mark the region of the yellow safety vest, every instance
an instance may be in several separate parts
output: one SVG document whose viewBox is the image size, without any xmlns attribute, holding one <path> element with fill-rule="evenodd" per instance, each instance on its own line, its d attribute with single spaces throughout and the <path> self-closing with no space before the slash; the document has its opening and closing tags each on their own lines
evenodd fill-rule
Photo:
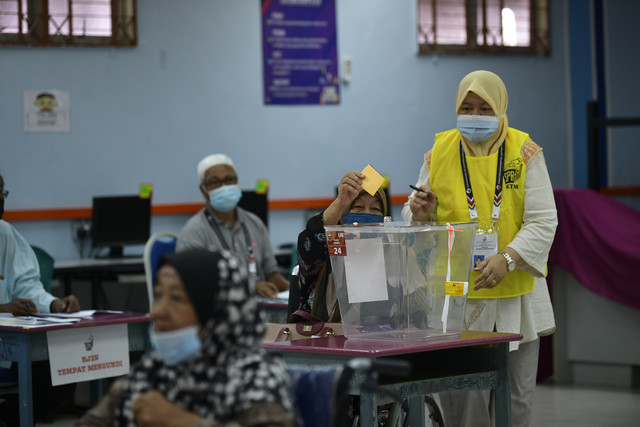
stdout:
<svg viewBox="0 0 640 427">
<path fill-rule="evenodd" d="M 460 157 L 460 133 L 456 128 L 436 135 L 434 147 L 425 157 L 426 162 L 430 162 L 430 186 L 438 197 L 437 220 L 451 222 L 467 222 L 471 220 L 465 190 Z M 531 141 L 529 135 L 509 127 L 505 142 L 505 154 L 502 198 L 498 223 L 498 250 L 503 250 L 513 239 L 522 226 L 524 210 L 524 196 L 526 169 L 528 161 L 541 147 Z M 486 228 L 492 224 L 492 213 L 498 157 L 498 152 L 485 157 L 477 157 L 465 156 L 478 215 L 478 228 Z M 506 298 L 522 295 L 533 291 L 534 276 L 517 269 L 505 276 L 498 286 L 488 289 L 473 290 L 473 282 L 480 273 L 471 271 L 468 298 Z"/>
</svg>

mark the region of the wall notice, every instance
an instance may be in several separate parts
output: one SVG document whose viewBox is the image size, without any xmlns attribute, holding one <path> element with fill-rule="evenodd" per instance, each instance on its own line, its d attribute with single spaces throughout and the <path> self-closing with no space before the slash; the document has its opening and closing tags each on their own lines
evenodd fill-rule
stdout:
<svg viewBox="0 0 640 427">
<path fill-rule="evenodd" d="M 269 105 L 319 104 L 330 105 L 340 104 L 339 78 L 338 73 L 336 19 L 335 0 L 262 0 L 261 16 L 262 20 L 264 91 L 264 104 Z"/>
<path fill-rule="evenodd" d="M 70 132 L 70 97 L 68 91 L 52 90 L 26 90 L 23 94 L 24 122 L 24 132 L 41 132 L 64 133 Z"/>
</svg>

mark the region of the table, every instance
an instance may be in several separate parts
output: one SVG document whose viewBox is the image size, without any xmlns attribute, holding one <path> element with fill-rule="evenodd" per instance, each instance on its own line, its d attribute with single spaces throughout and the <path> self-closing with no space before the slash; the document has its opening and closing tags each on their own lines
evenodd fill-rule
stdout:
<svg viewBox="0 0 640 427">
<path fill-rule="evenodd" d="M 0 325 L 0 361 L 9 361 L 18 363 L 18 384 L 20 407 L 20 426 L 33 426 L 33 397 L 31 367 L 32 361 L 49 360 L 47 337 L 47 331 L 72 328 L 103 326 L 123 323 L 128 325 L 129 351 L 145 351 L 149 349 L 148 336 L 148 325 L 151 317 L 147 314 L 133 313 L 123 313 L 121 314 L 103 314 L 97 315 L 92 318 L 83 319 L 76 323 L 63 325 L 59 324 L 43 327 L 30 329 L 22 327 Z M 92 381 L 92 387 L 95 383 L 100 387 L 94 387 L 101 395 L 101 380 Z"/>
<path fill-rule="evenodd" d="M 265 312 L 266 316 L 266 322 L 275 323 L 288 323 L 288 318 L 287 314 L 288 312 L 288 300 L 284 299 L 259 298 L 260 304 Z"/>
<path fill-rule="evenodd" d="M 511 422 L 511 415 L 508 370 L 508 342 L 523 339 L 521 334 L 465 331 L 458 337 L 446 337 L 417 341 L 372 341 L 357 339 L 348 339 L 344 336 L 317 338 L 263 344 L 268 351 L 280 353 L 288 364 L 319 365 L 336 365 L 343 364 L 356 357 L 397 359 L 409 361 L 413 367 L 410 379 L 397 378 L 381 375 L 378 381 L 382 390 L 396 394 L 409 401 L 409 425 L 414 426 L 425 425 L 425 412 L 424 395 L 443 391 L 496 389 L 496 427 L 509 426 Z M 360 386 L 366 381 L 365 375 L 356 373 L 349 386 L 348 394 L 360 396 L 360 426 L 378 425 L 376 406 L 394 402 L 385 392 L 378 393 L 360 390 Z"/>
<path fill-rule="evenodd" d="M 89 258 L 67 259 L 56 259 L 54 263 L 54 277 L 61 278 L 64 288 L 64 295 L 69 295 L 71 292 L 71 284 L 74 278 L 81 277 L 89 277 L 92 289 L 91 294 L 92 302 L 91 306 L 95 309 L 110 309 L 103 305 L 100 296 L 103 295 L 102 284 L 102 279 L 114 274 L 135 273 L 144 273 L 144 264 L 142 256 L 125 257 L 114 258 Z"/>
</svg>

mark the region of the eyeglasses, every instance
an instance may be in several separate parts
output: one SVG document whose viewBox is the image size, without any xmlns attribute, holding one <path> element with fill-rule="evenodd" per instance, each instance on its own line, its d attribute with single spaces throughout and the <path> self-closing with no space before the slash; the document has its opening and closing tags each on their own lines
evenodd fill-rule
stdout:
<svg viewBox="0 0 640 427">
<path fill-rule="evenodd" d="M 224 185 L 232 185 L 237 184 L 238 180 L 237 176 L 230 175 L 222 180 L 216 179 L 218 178 L 211 179 L 202 183 L 202 185 L 206 190 L 210 191 L 218 188 Z"/>
<path fill-rule="evenodd" d="M 2 190 L 4 191 L 0 191 L 0 195 L 2 199 L 6 199 L 8 197 L 9 193 L 9 191 L 7 190 Z"/>
</svg>

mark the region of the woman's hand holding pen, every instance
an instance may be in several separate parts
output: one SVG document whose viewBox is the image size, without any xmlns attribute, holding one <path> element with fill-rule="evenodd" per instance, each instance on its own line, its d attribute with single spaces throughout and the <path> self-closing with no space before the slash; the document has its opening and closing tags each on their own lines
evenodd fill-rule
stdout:
<svg viewBox="0 0 640 427">
<path fill-rule="evenodd" d="M 414 221 L 427 221 L 431 219 L 431 213 L 435 206 L 437 198 L 434 192 L 423 187 L 418 187 L 411 185 L 409 186 L 415 191 L 410 198 L 410 207 Z"/>
</svg>

